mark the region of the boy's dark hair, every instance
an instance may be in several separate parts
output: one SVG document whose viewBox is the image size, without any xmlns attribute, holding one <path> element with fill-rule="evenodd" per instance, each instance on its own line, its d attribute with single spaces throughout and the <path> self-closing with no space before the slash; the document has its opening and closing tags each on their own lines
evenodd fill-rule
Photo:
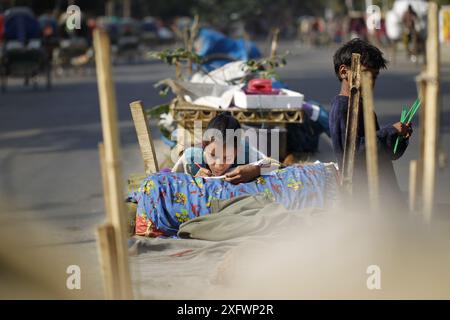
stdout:
<svg viewBox="0 0 450 320">
<path fill-rule="evenodd" d="M 227 130 L 233 130 L 234 133 L 237 129 L 241 129 L 241 125 L 237 119 L 232 116 L 230 112 L 222 112 L 218 114 L 212 119 L 211 119 L 207 126 L 207 130 L 214 129 L 220 132 L 223 140 L 226 144 L 228 142 L 236 144 L 237 140 L 237 137 L 229 137 L 234 140 L 227 141 Z M 215 137 L 210 137 L 212 138 L 209 142 L 213 141 Z"/>
<path fill-rule="evenodd" d="M 342 80 L 339 76 L 339 68 L 342 64 L 348 67 L 352 67 L 351 66 L 352 53 L 357 53 L 361 55 L 360 61 L 362 65 L 368 68 L 375 69 L 375 70 L 386 69 L 388 61 L 383 57 L 383 53 L 376 47 L 365 41 L 358 38 L 354 39 L 349 41 L 340 47 L 335 53 L 333 58 L 334 67 L 336 75 L 341 82 Z"/>
</svg>

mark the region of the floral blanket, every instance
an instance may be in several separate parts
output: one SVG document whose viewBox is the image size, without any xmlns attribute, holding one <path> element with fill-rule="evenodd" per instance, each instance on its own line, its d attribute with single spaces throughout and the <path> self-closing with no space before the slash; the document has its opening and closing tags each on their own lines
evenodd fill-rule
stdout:
<svg viewBox="0 0 450 320">
<path fill-rule="evenodd" d="M 219 179 L 196 178 L 190 175 L 182 173 L 159 173 L 148 176 L 143 182 L 138 191 L 130 194 L 130 199 L 138 204 L 136 218 L 136 234 L 153 237 L 164 236 L 176 236 L 180 225 L 185 222 L 196 217 L 211 214 L 211 201 L 216 200 L 224 200 L 239 196 L 265 193 L 271 196 L 274 201 L 283 204 L 287 209 L 324 208 L 329 206 L 330 202 L 337 198 L 337 182 L 334 170 L 322 163 L 292 166 L 273 171 L 251 182 L 234 185 Z"/>
</svg>

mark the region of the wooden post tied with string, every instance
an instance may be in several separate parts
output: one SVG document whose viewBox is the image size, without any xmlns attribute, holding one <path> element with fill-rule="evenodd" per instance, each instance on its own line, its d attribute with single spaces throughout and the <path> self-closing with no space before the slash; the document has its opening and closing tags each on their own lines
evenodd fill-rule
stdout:
<svg viewBox="0 0 450 320">
<path fill-rule="evenodd" d="M 352 53 L 351 68 L 349 80 L 350 92 L 347 117 L 345 139 L 343 159 L 342 176 L 342 185 L 347 195 L 352 195 L 352 183 L 354 166 L 356 149 L 356 143 L 358 126 L 359 110 L 360 91 L 361 75 L 360 54 Z"/>
</svg>

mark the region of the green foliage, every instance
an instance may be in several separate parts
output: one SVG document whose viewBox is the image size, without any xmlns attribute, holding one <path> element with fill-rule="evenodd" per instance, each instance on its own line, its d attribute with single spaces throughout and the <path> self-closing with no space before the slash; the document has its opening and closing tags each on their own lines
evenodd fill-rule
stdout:
<svg viewBox="0 0 450 320">
<path fill-rule="evenodd" d="M 257 60 L 249 60 L 246 64 L 251 74 L 255 74 L 262 78 L 266 78 L 267 79 L 271 78 L 280 79 L 276 69 L 280 67 L 284 67 L 287 63 L 286 57 L 287 53 L 282 56 L 276 56 L 268 58 L 265 58 Z"/>
<path fill-rule="evenodd" d="M 200 63 L 201 57 L 195 53 L 187 50 L 183 48 L 178 48 L 176 49 L 166 49 L 162 51 L 157 52 L 153 51 L 148 54 L 151 58 L 158 59 L 170 65 L 176 65 L 179 63 L 190 61 L 194 63 Z"/>
<path fill-rule="evenodd" d="M 170 112 L 169 111 L 169 105 L 167 104 L 163 104 L 154 107 L 148 110 L 146 110 L 146 115 L 150 118 L 155 119 L 159 119 L 161 115 L 161 114 Z"/>
</svg>

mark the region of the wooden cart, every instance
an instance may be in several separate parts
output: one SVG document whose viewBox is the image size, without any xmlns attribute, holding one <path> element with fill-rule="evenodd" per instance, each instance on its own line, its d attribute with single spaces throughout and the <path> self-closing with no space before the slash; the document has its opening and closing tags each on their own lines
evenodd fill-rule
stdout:
<svg viewBox="0 0 450 320">
<path fill-rule="evenodd" d="M 194 124 L 200 122 L 203 130 L 206 127 L 210 120 L 223 110 L 210 107 L 192 104 L 178 97 L 173 100 L 170 105 L 170 112 L 177 124 L 177 147 L 180 152 L 185 148 L 185 139 L 183 132 L 189 131 L 192 135 L 194 132 Z M 260 126 L 262 125 L 284 127 L 289 123 L 302 123 L 304 120 L 304 112 L 300 109 L 272 108 L 274 109 L 243 109 L 235 107 L 231 107 L 226 110 L 232 114 L 240 123 L 252 126 L 255 125 Z M 194 137 L 194 140 L 197 141 L 199 137 Z"/>
</svg>

